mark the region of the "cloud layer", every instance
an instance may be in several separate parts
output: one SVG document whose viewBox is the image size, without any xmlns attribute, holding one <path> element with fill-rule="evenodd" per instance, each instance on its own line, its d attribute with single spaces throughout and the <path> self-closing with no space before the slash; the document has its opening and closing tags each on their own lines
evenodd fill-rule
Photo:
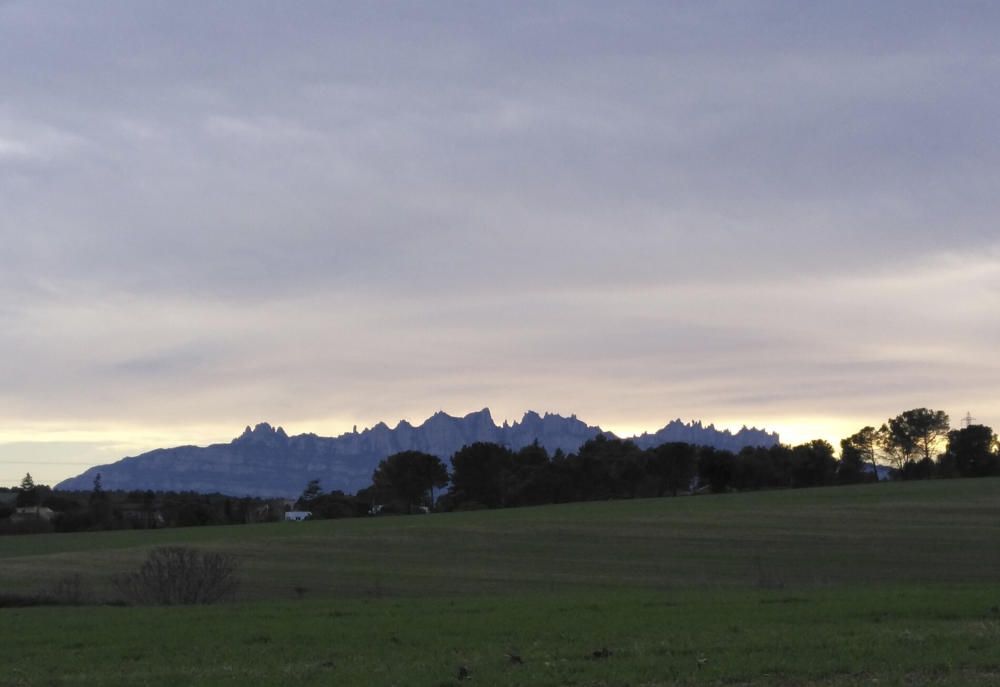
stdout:
<svg viewBox="0 0 1000 687">
<path fill-rule="evenodd" d="M 999 425 L 1000 341 L 1000 142 L 994 133 L 1000 113 L 1000 11 L 981 4 L 893 3 L 806 8 L 799 3 L 467 3 L 382 3 L 333 8 L 326 3 L 105 3 L 99 8 L 14 1 L 0 6 L 0 484 L 17 478 L 25 442 L 63 441 L 64 435 L 146 445 L 139 437 L 224 440 L 245 423 L 266 419 L 300 430 L 333 433 L 355 424 L 491 406 L 499 418 L 531 408 L 567 412 L 622 430 L 652 429 L 674 416 L 766 425 L 790 437 L 827 436 L 923 404 Z"/>
</svg>

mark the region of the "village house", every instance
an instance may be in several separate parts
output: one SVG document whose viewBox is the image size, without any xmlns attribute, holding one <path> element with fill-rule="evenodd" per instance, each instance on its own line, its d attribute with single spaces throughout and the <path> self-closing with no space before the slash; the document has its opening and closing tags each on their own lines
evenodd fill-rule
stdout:
<svg viewBox="0 0 1000 687">
<path fill-rule="evenodd" d="M 42 506 L 30 506 L 28 507 L 18 507 L 10 517 L 11 522 L 24 522 L 34 520 L 42 520 L 50 523 L 58 514 L 50 508 Z"/>
</svg>

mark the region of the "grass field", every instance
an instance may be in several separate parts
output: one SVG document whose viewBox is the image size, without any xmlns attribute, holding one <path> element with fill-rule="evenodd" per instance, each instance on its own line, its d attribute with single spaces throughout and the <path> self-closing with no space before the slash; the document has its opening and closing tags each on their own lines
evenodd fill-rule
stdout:
<svg viewBox="0 0 1000 687">
<path fill-rule="evenodd" d="M 457 667 L 467 666 L 472 684 L 577 685 L 760 684 L 766 685 L 993 684 L 1000 682 L 1000 479 L 893 484 L 704 497 L 594 503 L 472 513 L 231 527 L 21 537 L 0 539 L 0 586 L 11 592 L 43 591 L 67 574 L 80 574 L 93 599 L 110 598 L 109 575 L 136 567 L 150 547 L 177 543 L 232 553 L 241 561 L 243 584 L 236 604 L 196 608 L 47 607 L 0 610 L 0 684 L 247 684 L 458 685 Z"/>
</svg>

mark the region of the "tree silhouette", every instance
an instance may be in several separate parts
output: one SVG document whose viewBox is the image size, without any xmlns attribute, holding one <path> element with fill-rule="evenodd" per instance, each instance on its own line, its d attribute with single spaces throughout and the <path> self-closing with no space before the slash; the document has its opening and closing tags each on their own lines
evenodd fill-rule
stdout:
<svg viewBox="0 0 1000 687">
<path fill-rule="evenodd" d="M 954 430 L 948 433 L 948 445 L 941 462 L 948 467 L 952 467 L 960 476 L 969 477 L 989 476 L 1000 472 L 1000 459 L 997 455 L 997 436 L 989 426 L 972 424 L 962 429 Z"/>
<path fill-rule="evenodd" d="M 702 447 L 699 451 L 698 466 L 699 480 L 702 485 L 708 486 L 713 493 L 724 493 L 729 487 L 734 477 L 734 456 L 730 452 L 709 447 Z"/>
<path fill-rule="evenodd" d="M 860 473 L 864 464 L 870 464 L 872 468 L 874 477 L 878 479 L 877 451 L 878 447 L 878 432 L 873 426 L 867 426 L 845 439 L 841 440 L 841 461 L 851 470 L 855 470 Z"/>
<path fill-rule="evenodd" d="M 455 504 L 472 503 L 481 504 L 491 508 L 508 506 L 508 496 L 513 478 L 514 461 L 512 452 L 505 447 L 493 443 L 477 442 L 461 449 L 452 456 L 452 474 L 450 496 Z"/>
<path fill-rule="evenodd" d="M 509 505 L 535 505 L 555 502 L 558 478 L 556 469 L 545 448 L 536 441 L 522 448 L 514 455 L 512 473 L 506 496 Z"/>
<path fill-rule="evenodd" d="M 106 528 L 110 528 L 113 513 L 112 506 L 108 494 L 104 491 L 102 481 L 101 475 L 99 472 L 95 477 L 93 484 L 93 488 L 89 497 L 89 507 L 91 516 L 95 524 L 99 527 Z"/>
<path fill-rule="evenodd" d="M 906 411 L 888 421 L 880 431 L 882 444 L 891 452 L 900 469 L 908 461 L 921 459 L 931 460 L 934 448 L 947 437 L 950 427 L 948 415 L 944 412 L 921 408 Z"/>
<path fill-rule="evenodd" d="M 417 451 L 405 451 L 390 456 L 380 462 L 373 475 L 373 483 L 376 488 L 384 490 L 397 499 L 405 502 L 409 511 L 413 504 L 420 504 L 426 497 L 428 505 L 433 506 L 433 487 L 444 487 L 448 481 L 447 471 L 443 463 L 437 456 Z"/>
<path fill-rule="evenodd" d="M 312 479 L 308 483 L 296 504 L 305 507 L 322 495 L 322 490 L 320 480 L 316 479 Z"/>
<path fill-rule="evenodd" d="M 648 451 L 647 472 L 654 478 L 656 485 L 656 496 L 662 496 L 669 491 L 673 496 L 677 496 L 679 490 L 687 490 L 696 473 L 697 463 L 697 448 L 690 444 L 678 442 L 672 442 L 663 444 Z"/>
<path fill-rule="evenodd" d="M 16 498 L 16 507 L 34 507 L 39 505 L 40 499 L 40 495 L 31 475 L 27 473 L 20 484 Z"/>
<path fill-rule="evenodd" d="M 799 487 L 824 486 L 833 484 L 837 473 L 837 462 L 834 456 L 834 450 L 831 444 L 824 440 L 818 439 L 796 446 L 792 449 L 794 486 Z"/>
</svg>

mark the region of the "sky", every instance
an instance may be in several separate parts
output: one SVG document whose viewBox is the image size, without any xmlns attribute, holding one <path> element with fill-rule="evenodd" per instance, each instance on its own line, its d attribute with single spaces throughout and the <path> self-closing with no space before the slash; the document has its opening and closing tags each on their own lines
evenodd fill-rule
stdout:
<svg viewBox="0 0 1000 687">
<path fill-rule="evenodd" d="M 528 411 L 569 413 L 621 434 L 657 429 L 673 418 L 778 430 L 784 442 L 841 438 L 912 407 L 930 407 L 1000 428 L 1000 5 L 988 2 L 412 2 L 108 1 L 100 3 L 0 0 L 0 485 L 17 483 L 27 470 L 40 482 L 55 482 L 93 465 L 161 446 L 227 441 L 256 421 L 326 435 L 404 418 L 416 424 L 440 409 L 457 416 L 489 406 L 498 422 Z"/>
</svg>

